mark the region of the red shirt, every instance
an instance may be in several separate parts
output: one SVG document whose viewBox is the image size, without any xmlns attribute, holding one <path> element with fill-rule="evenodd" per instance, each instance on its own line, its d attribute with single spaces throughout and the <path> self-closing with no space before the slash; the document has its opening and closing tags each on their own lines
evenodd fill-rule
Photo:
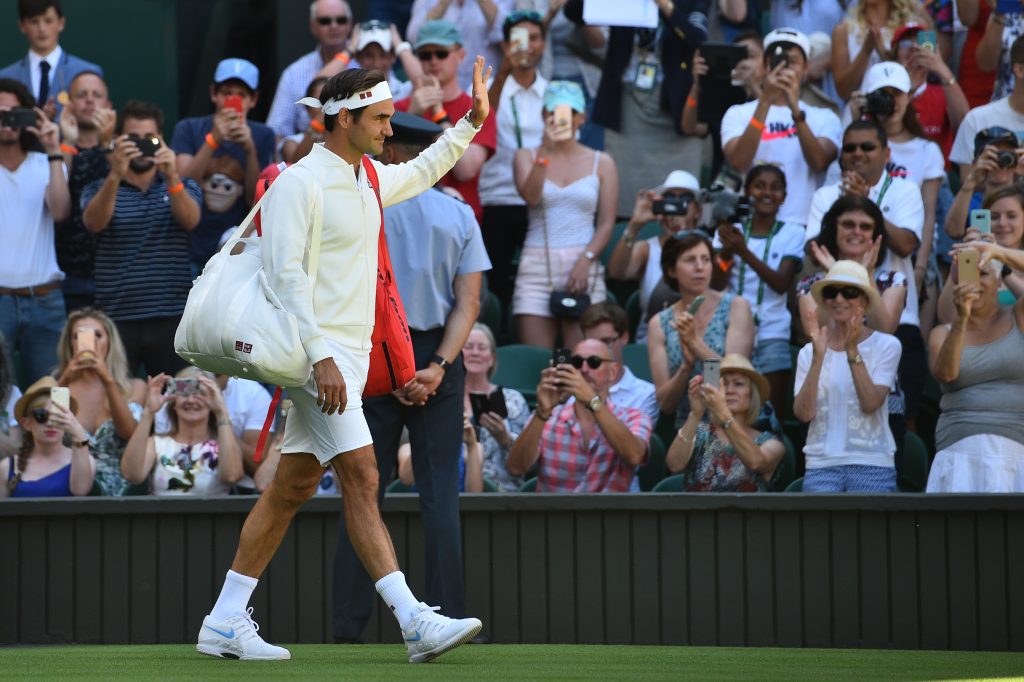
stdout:
<svg viewBox="0 0 1024 682">
<path fill-rule="evenodd" d="M 991 10 L 986 2 L 979 2 L 979 10 L 976 22 L 968 28 L 968 33 L 962 52 L 958 80 L 971 109 L 990 103 L 993 94 L 996 71 L 986 73 L 980 70 L 975 59 L 975 51 L 985 32 Z"/>
<path fill-rule="evenodd" d="M 924 89 L 912 101 L 914 107 L 926 137 L 938 144 L 948 165 L 948 160 L 954 136 L 954 132 L 950 123 L 947 110 L 947 100 L 943 86 L 926 82 Z"/>
<path fill-rule="evenodd" d="M 479 224 L 482 219 L 482 208 L 478 192 L 479 171 L 474 177 L 467 181 L 460 181 L 455 178 L 454 172 L 450 172 L 441 179 L 441 184 L 457 190 L 472 208 Z M 496 118 L 492 113 L 485 121 L 481 129 L 476 135 L 472 143 L 486 147 L 488 159 L 494 154 L 496 147 Z M 455 99 L 444 102 L 443 106 L 450 119 L 455 122 L 471 110 L 473 101 L 471 96 L 461 91 Z M 395 109 L 402 111 L 408 111 L 411 98 L 405 98 L 394 103 Z"/>
</svg>

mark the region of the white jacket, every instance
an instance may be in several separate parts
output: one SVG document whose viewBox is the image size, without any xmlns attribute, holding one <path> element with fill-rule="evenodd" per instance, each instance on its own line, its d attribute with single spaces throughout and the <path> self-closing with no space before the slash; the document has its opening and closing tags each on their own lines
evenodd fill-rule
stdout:
<svg viewBox="0 0 1024 682">
<path fill-rule="evenodd" d="M 269 283 L 287 311 L 296 316 L 304 349 L 312 364 L 331 356 L 326 338 L 360 352 L 369 352 L 374 319 L 380 214 L 375 195 L 360 165 L 358 178 L 352 165 L 321 145 L 314 145 L 310 153 L 275 179 L 262 207 L 261 255 Z M 462 119 L 415 159 L 404 164 L 385 165 L 372 161 L 380 179 L 382 203 L 386 206 L 402 202 L 430 188 L 453 167 L 478 132 L 468 121 Z M 305 272 L 314 212 L 324 211 L 318 277 L 312 286 Z"/>
</svg>

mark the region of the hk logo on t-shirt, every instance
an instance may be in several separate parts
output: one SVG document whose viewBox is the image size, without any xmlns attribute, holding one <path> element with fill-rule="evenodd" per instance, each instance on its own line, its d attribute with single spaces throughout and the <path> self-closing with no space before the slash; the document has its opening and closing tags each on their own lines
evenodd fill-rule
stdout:
<svg viewBox="0 0 1024 682">
<path fill-rule="evenodd" d="M 797 128 L 795 123 L 788 124 L 777 122 L 769 122 L 762 132 L 762 141 L 768 141 L 782 139 L 797 136 Z"/>
<path fill-rule="evenodd" d="M 898 165 L 891 161 L 886 164 L 886 170 L 890 176 L 898 178 L 907 178 L 908 174 L 908 170 L 906 166 Z"/>
</svg>

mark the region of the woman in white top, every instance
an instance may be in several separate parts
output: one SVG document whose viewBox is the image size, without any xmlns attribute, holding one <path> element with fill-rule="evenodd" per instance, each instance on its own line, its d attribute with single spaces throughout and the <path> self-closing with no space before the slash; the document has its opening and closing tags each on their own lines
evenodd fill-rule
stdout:
<svg viewBox="0 0 1024 682">
<path fill-rule="evenodd" d="M 812 294 L 819 305 L 827 309 L 831 322 L 811 334 L 811 341 L 800 350 L 795 385 L 794 415 L 803 422 L 811 422 L 805 447 L 806 469 L 803 490 L 807 492 L 883 492 L 896 490 L 896 474 L 894 464 L 895 442 L 888 423 L 887 399 L 895 378 L 901 353 L 900 343 L 895 337 L 865 328 L 864 317 L 881 303 L 865 267 L 852 261 L 842 260 L 835 263 L 824 278 L 812 285 Z"/>
<path fill-rule="evenodd" d="M 513 306 L 520 343 L 553 348 L 560 333 L 562 346 L 572 347 L 583 338 L 575 319 L 554 317 L 551 307 L 551 292 L 564 290 L 573 295 L 588 294 L 591 304 L 605 299 L 604 272 L 598 257 L 611 238 L 618 198 L 618 175 L 612 157 L 581 145 L 575 137 L 585 120 L 584 95 L 579 85 L 566 81 L 554 81 L 548 84 L 544 97 L 545 132 L 541 148 L 533 150 L 519 149 L 514 159 L 514 173 L 517 190 L 528 206 L 530 218 L 515 285 Z M 555 109 L 560 105 L 570 105 L 572 113 L 568 120 L 555 121 Z"/>
<path fill-rule="evenodd" d="M 214 381 L 205 376 L 176 379 L 175 391 L 182 395 L 165 395 L 165 387 L 171 379 L 165 373 L 149 379 L 146 403 L 139 424 L 126 446 L 121 461 L 122 476 L 134 485 L 149 479 L 151 493 L 155 495 L 193 495 L 226 494 L 243 475 L 242 453 L 234 434 L 223 395 Z M 155 416 L 165 403 L 171 403 L 168 413 L 171 428 L 167 434 L 151 435 Z M 192 388 L 187 388 L 190 381 L 199 382 Z"/>
</svg>

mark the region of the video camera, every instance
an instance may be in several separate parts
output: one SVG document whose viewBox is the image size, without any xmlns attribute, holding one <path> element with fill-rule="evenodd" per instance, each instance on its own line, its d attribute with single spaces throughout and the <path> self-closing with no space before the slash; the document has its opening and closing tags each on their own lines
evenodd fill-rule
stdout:
<svg viewBox="0 0 1024 682">
<path fill-rule="evenodd" d="M 700 198 L 701 203 L 708 209 L 710 224 L 715 226 L 723 222 L 733 223 L 740 222 L 749 217 L 752 212 L 748 198 L 742 194 L 743 177 L 732 169 L 725 167 L 707 189 L 702 191 Z"/>
</svg>

